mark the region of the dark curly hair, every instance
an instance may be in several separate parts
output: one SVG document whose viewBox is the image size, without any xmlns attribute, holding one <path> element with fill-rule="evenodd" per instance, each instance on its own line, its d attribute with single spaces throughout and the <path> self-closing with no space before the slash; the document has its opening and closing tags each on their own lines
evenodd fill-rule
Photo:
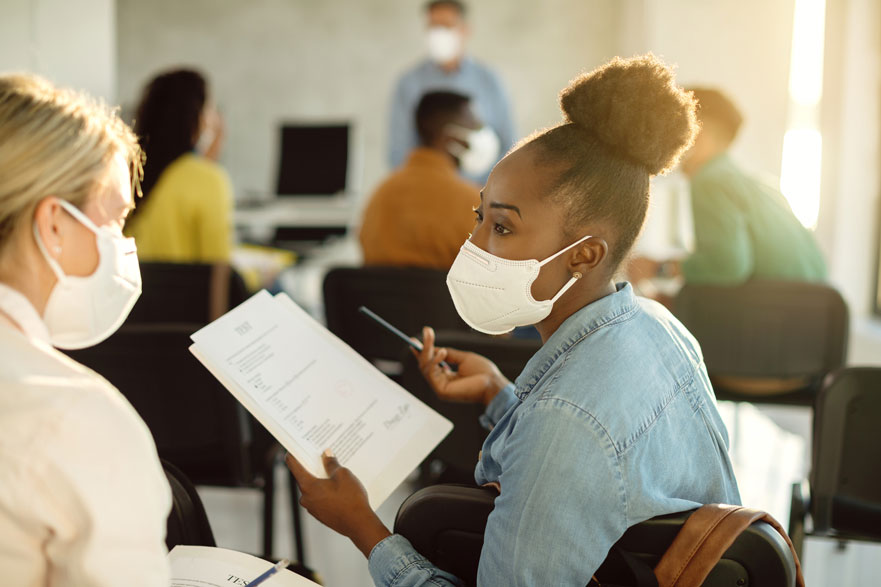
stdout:
<svg viewBox="0 0 881 587">
<path fill-rule="evenodd" d="M 616 58 L 607 64 L 576 78 L 561 92 L 560 100 L 565 122 L 526 138 L 521 145 L 537 149 L 538 162 L 547 164 L 558 173 L 551 183 L 550 197 L 564 206 L 567 221 L 564 230 L 567 237 L 578 238 L 582 226 L 590 221 L 605 220 L 617 229 L 608 239 L 612 273 L 616 270 L 631 248 L 643 225 L 649 200 L 649 176 L 665 173 L 674 167 L 682 153 L 692 145 L 698 127 L 695 116 L 695 102 L 691 94 L 675 85 L 672 69 L 652 54 L 627 59 Z"/>
<path fill-rule="evenodd" d="M 147 158 L 144 167 L 142 186 L 143 196 L 132 213 L 132 218 L 144 206 L 163 171 L 175 160 L 182 155 L 193 150 L 197 139 L 201 117 L 207 98 L 207 83 L 202 74 L 192 69 L 178 69 L 160 74 L 147 84 L 136 112 L 134 131 Z"/>
</svg>

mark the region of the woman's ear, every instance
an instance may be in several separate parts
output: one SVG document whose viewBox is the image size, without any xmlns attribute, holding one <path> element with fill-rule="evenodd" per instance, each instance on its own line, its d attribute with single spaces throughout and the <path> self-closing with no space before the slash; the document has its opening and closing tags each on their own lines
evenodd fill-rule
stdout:
<svg viewBox="0 0 881 587">
<path fill-rule="evenodd" d="M 57 199 L 53 197 L 46 197 L 37 204 L 34 213 L 34 218 L 39 236 L 46 250 L 50 256 L 56 259 L 60 256 L 63 239 L 63 225 L 61 218 L 63 214 L 63 210 Z"/>
<path fill-rule="evenodd" d="M 574 249 L 569 261 L 569 267 L 570 273 L 580 272 L 583 276 L 589 271 L 596 269 L 607 257 L 609 247 L 605 240 L 599 237 L 590 237 Z"/>
</svg>

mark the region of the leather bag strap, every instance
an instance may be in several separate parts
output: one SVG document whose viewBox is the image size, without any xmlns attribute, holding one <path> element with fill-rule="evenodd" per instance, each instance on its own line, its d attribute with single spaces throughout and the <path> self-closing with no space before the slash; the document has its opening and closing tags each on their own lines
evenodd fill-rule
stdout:
<svg viewBox="0 0 881 587">
<path fill-rule="evenodd" d="M 654 569 L 660 587 L 681 587 L 702 584 L 724 553 L 741 533 L 753 523 L 757 521 L 767 522 L 784 538 L 792 553 L 796 568 L 796 587 L 804 587 L 801 566 L 791 541 L 779 523 L 771 516 L 763 511 L 737 506 L 718 504 L 710 504 L 701 507 L 690 516 Z"/>
</svg>

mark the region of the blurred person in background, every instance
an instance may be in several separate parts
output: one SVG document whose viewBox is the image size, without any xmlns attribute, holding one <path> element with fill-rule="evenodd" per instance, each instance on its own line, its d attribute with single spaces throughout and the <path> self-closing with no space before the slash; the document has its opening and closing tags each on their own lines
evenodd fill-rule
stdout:
<svg viewBox="0 0 881 587">
<path fill-rule="evenodd" d="M 232 191 L 227 173 L 216 162 L 223 139 L 222 121 L 210 97 L 206 80 L 198 71 L 180 69 L 161 73 L 145 87 L 136 114 L 134 130 L 146 155 L 142 185 L 143 197 L 137 204 L 126 227 L 126 234 L 137 239 L 139 257 L 143 261 L 190 263 L 227 263 L 230 258 L 233 238 L 232 227 Z"/>
<path fill-rule="evenodd" d="M 390 110 L 388 157 L 390 167 L 395 168 L 402 164 L 410 151 L 421 143 L 414 121 L 414 113 L 421 96 L 430 91 L 447 90 L 463 94 L 471 98 L 474 112 L 486 125 L 480 140 L 496 145 L 497 152 L 489 163 L 478 166 L 464 165 L 461 171 L 464 176 L 480 185 L 484 184 L 492 167 L 513 144 L 515 136 L 508 97 L 498 76 L 486 65 L 465 54 L 465 47 L 469 32 L 466 20 L 466 6 L 458 0 L 434 0 L 426 4 L 427 29 L 426 34 L 428 57 L 402 75 L 396 83 Z"/>
<path fill-rule="evenodd" d="M 479 188 L 461 177 L 457 171 L 463 159 L 474 156 L 467 139 L 482 126 L 471 110 L 469 97 L 451 92 L 431 92 L 421 98 L 414 116 L 421 144 L 410 152 L 405 163 L 381 183 L 370 199 L 364 214 L 359 236 L 365 265 L 425 267 L 448 270 L 474 225 L 473 209 L 479 204 Z"/>
<path fill-rule="evenodd" d="M 0 393 L 0 566 L 3 584 L 21 587 L 109 586 L 167 586 L 170 582 L 164 537 L 172 498 L 150 431 L 126 399 L 104 379 L 52 347 L 75 349 L 95 345 L 110 336 L 124 320 L 142 291 L 135 244 L 122 235 L 122 226 L 134 205 L 131 169 L 139 170 L 142 156 L 135 135 L 114 113 L 79 94 L 57 89 L 44 80 L 24 75 L 0 75 Z"/>
<path fill-rule="evenodd" d="M 689 179 L 695 236 L 693 253 L 680 263 L 671 261 L 660 263 L 646 259 L 634 259 L 629 268 L 630 279 L 635 282 L 661 274 L 668 276 L 681 275 L 686 283 L 722 285 L 737 285 L 751 279 L 769 279 L 793 281 L 823 281 L 826 277 L 826 265 L 813 234 L 798 221 L 785 197 L 776 189 L 747 174 L 733 161 L 728 151 L 742 124 L 742 116 L 732 101 L 719 90 L 695 87 L 692 91 L 698 103 L 697 115 L 702 127 L 693 145 L 682 158 L 681 169 Z"/>
</svg>

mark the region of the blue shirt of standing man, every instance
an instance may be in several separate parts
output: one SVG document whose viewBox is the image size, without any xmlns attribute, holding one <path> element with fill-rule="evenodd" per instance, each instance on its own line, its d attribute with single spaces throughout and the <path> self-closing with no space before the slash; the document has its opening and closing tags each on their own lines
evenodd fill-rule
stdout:
<svg viewBox="0 0 881 587">
<path fill-rule="evenodd" d="M 513 144 L 515 135 L 507 95 L 497 75 L 485 65 L 464 54 L 464 47 L 468 32 L 465 16 L 465 5 L 457 0 L 432 0 L 426 6 L 428 58 L 403 74 L 397 83 L 391 105 L 388 154 L 390 166 L 394 168 L 401 164 L 409 152 L 420 143 L 415 124 L 415 109 L 420 97 L 427 92 L 440 90 L 453 91 L 469 96 L 476 115 L 494 131 L 499 139 L 499 151 L 497 159 L 501 158 Z M 470 179 L 483 186 L 491 167 L 478 174 L 468 175 Z"/>
</svg>

